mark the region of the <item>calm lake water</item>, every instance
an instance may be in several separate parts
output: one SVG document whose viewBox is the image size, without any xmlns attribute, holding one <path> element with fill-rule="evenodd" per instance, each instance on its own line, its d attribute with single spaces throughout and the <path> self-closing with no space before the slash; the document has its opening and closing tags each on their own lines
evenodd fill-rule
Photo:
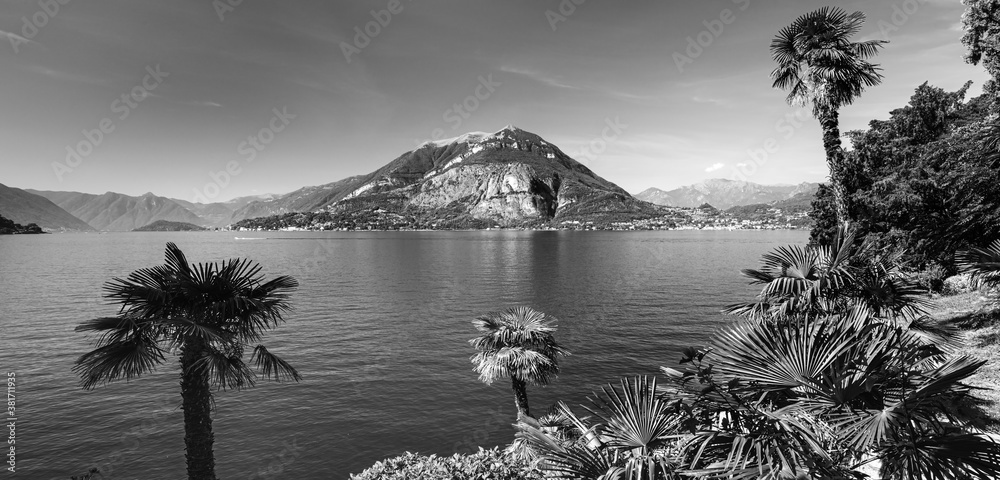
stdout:
<svg viewBox="0 0 1000 480">
<path fill-rule="evenodd" d="M 263 343 L 297 367 L 305 379 L 300 383 L 262 383 L 249 391 L 217 393 L 215 421 L 217 472 L 223 479 L 274 478 L 318 479 L 347 478 L 381 459 L 407 452 L 448 454 L 508 443 L 513 437 L 514 405 L 508 382 L 484 386 L 472 370 L 470 340 L 476 333 L 470 322 L 479 314 L 525 304 L 559 318 L 557 339 L 573 353 L 562 362 L 563 373 L 549 387 L 528 387 L 530 407 L 538 415 L 559 399 L 578 406 L 594 390 L 625 375 L 656 374 L 660 365 L 675 365 L 682 347 L 702 344 L 711 332 L 731 320 L 718 313 L 723 306 L 750 298 L 755 292 L 738 273 L 740 269 L 756 266 L 759 256 L 775 246 L 806 242 L 806 231 L 534 232 L 472 232 L 120 233 L 0 237 L 0 368 L 17 376 L 17 478 L 65 480 L 98 465 L 109 479 L 180 479 L 186 476 L 176 357 L 140 380 L 83 391 L 71 370 L 75 358 L 92 348 L 92 337 L 72 331 L 80 321 L 117 312 L 101 299 L 101 285 L 113 277 L 162 263 L 165 242 L 175 241 L 194 263 L 246 256 L 263 264 L 265 275 L 291 274 L 302 284 L 291 300 L 295 310 Z"/>
</svg>

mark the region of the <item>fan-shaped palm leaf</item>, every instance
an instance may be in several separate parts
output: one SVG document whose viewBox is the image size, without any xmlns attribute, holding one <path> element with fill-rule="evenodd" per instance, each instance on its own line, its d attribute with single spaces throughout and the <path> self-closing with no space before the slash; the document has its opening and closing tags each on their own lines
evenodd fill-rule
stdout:
<svg viewBox="0 0 1000 480">
<path fill-rule="evenodd" d="M 992 288 L 1000 287 L 1000 239 L 996 239 L 989 247 L 985 248 L 973 247 L 968 250 L 960 252 L 956 254 L 956 259 L 960 269 L 964 272 L 970 273 L 973 280 L 977 286 L 984 286 Z"/>
<path fill-rule="evenodd" d="M 555 478 L 640 480 L 675 478 L 676 459 L 670 451 L 678 439 L 678 417 L 668 402 L 658 396 L 655 378 L 638 377 L 632 380 L 622 379 L 619 389 L 609 385 L 602 390 L 603 394 L 591 398 L 592 405 L 587 408 L 598 422 L 592 424 L 576 416 L 565 404 L 560 402 L 557 408 L 577 430 L 576 441 L 566 443 L 528 422 L 518 422 L 519 438 L 523 438 L 533 447 L 540 458 L 540 467 Z"/>
</svg>

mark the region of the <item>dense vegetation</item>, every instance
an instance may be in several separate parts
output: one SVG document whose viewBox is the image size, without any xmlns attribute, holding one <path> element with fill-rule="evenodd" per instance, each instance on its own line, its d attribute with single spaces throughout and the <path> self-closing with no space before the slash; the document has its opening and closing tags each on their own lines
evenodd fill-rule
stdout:
<svg viewBox="0 0 1000 480">
<path fill-rule="evenodd" d="M 982 96 L 966 100 L 969 83 L 957 91 L 949 92 L 926 83 L 918 87 L 907 105 L 892 111 L 888 120 L 872 120 L 868 130 L 847 132 L 854 148 L 844 157 L 844 169 L 840 179 L 848 218 L 858 227 L 859 239 L 872 239 L 885 249 L 903 251 L 906 267 L 916 270 L 935 270 L 947 275 L 956 272 L 955 251 L 983 245 L 1000 235 L 1000 99 L 997 82 L 1000 77 L 1000 3 L 996 0 L 964 0 L 968 8 L 962 22 L 966 33 L 961 42 L 968 48 L 967 62 L 984 66 L 992 78 L 985 83 Z M 827 187 L 819 190 L 811 216 L 816 220 L 811 240 L 828 244 L 837 227 L 835 189 Z"/>
<path fill-rule="evenodd" d="M 529 463 L 515 458 L 500 449 L 495 448 L 488 450 L 481 449 L 476 453 L 467 455 L 455 454 L 449 457 L 439 457 L 435 455 L 424 456 L 408 452 L 401 456 L 380 461 L 360 474 L 350 476 L 352 480 L 440 480 L 463 479 L 490 480 L 540 480 L 544 478 L 541 472 L 532 468 Z"/>
<path fill-rule="evenodd" d="M 15 222 L 0 215 L 0 234 L 40 234 L 45 233 L 39 226 L 33 223 L 29 223 L 28 225 L 22 225 L 15 223 Z"/>
<path fill-rule="evenodd" d="M 848 132 L 855 148 L 844 159 L 849 166 L 845 181 L 849 216 L 860 231 L 860 236 L 877 240 L 884 248 L 905 250 L 907 263 L 914 269 L 927 269 L 939 265 L 951 274 L 955 272 L 954 252 L 1000 236 L 1000 153 L 997 149 L 998 128 L 997 117 L 989 113 L 997 100 L 986 94 L 964 102 L 968 85 L 953 93 L 924 84 L 917 88 L 908 105 L 892 111 L 889 120 L 872 120 L 868 130 Z M 817 222 L 812 238 L 822 243 L 827 242 L 836 224 L 830 220 L 829 189 L 823 188 L 817 195 Z"/>
</svg>

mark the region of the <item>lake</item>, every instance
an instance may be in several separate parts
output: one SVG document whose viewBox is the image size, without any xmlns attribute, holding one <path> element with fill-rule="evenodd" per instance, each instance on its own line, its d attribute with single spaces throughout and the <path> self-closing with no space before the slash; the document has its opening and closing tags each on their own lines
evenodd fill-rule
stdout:
<svg viewBox="0 0 1000 480">
<path fill-rule="evenodd" d="M 98 465 L 108 478 L 180 479 L 186 476 L 177 359 L 172 356 L 154 374 L 85 392 L 70 369 L 77 357 L 92 348 L 94 337 L 72 331 L 83 320 L 117 313 L 101 296 L 102 283 L 140 268 L 162 264 L 165 242 L 175 241 L 193 263 L 245 256 L 261 263 L 267 276 L 290 274 L 302 284 L 292 297 L 293 312 L 263 343 L 297 368 L 305 379 L 300 383 L 263 382 L 249 391 L 217 393 L 214 420 L 217 473 L 226 480 L 276 478 L 319 479 L 346 478 L 379 460 L 406 452 L 449 454 L 509 443 L 516 414 L 509 383 L 481 384 L 469 361 L 475 316 L 525 304 L 559 319 L 556 339 L 573 353 L 562 361 L 562 373 L 550 386 L 527 389 L 533 415 L 541 414 L 558 399 L 577 407 L 593 391 L 624 376 L 657 373 L 661 365 L 675 365 L 682 347 L 702 344 L 714 330 L 733 320 L 718 313 L 726 305 L 750 299 L 756 291 L 738 272 L 757 265 L 760 255 L 779 245 L 805 243 L 807 231 L 667 231 L 661 232 L 473 231 L 465 232 L 230 232 L 74 234 L 0 237 L 0 366 L 17 378 L 17 478 L 65 480 Z"/>
</svg>

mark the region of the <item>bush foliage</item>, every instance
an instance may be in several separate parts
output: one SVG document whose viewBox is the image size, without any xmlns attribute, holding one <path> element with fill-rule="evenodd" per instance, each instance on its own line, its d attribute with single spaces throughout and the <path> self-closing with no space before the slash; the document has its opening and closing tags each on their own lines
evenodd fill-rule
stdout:
<svg viewBox="0 0 1000 480">
<path fill-rule="evenodd" d="M 481 448 L 478 452 L 466 455 L 456 454 L 449 457 L 442 457 L 435 455 L 426 456 L 408 452 L 403 455 L 378 462 L 360 474 L 350 476 L 352 480 L 441 480 L 464 479 L 491 480 L 540 480 L 544 477 L 538 472 L 531 469 L 526 463 L 516 460 L 498 448 L 486 450 Z"/>
</svg>

